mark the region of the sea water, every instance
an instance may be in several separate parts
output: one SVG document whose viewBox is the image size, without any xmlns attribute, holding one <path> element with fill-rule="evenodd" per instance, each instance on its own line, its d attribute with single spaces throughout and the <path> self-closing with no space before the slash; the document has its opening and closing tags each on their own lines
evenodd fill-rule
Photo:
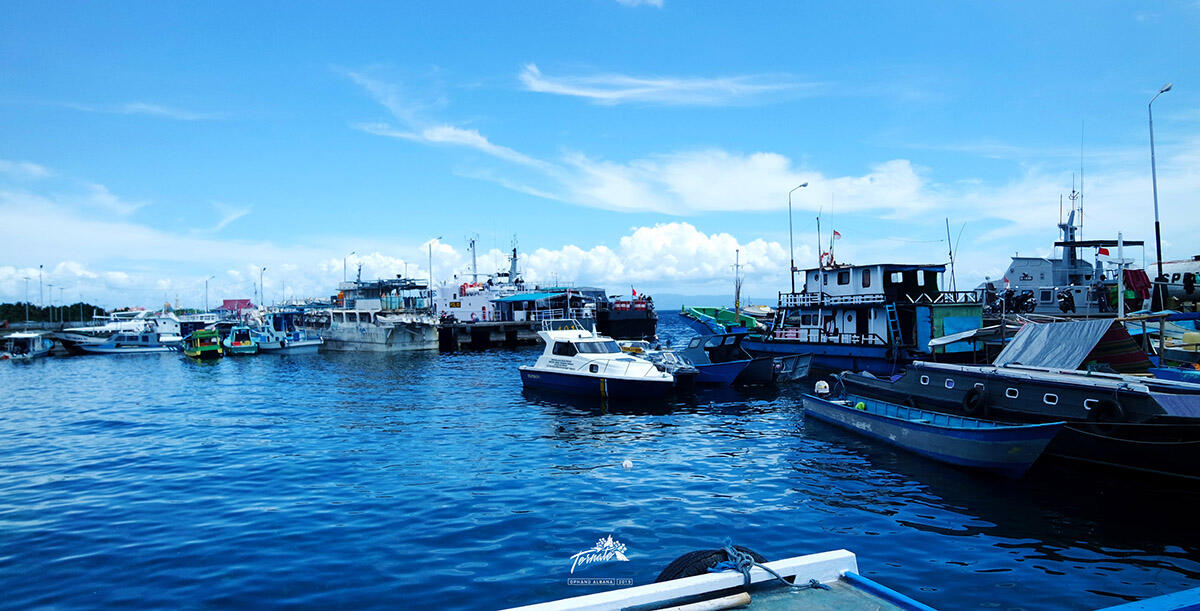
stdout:
<svg viewBox="0 0 1200 611">
<path fill-rule="evenodd" d="M 1200 537 L 1195 490 L 1047 463 L 1016 482 L 947 467 L 806 419 L 798 397 L 811 383 L 775 390 L 703 392 L 693 400 L 656 405 L 608 404 L 523 392 L 516 368 L 537 358 L 539 347 L 457 353 L 266 355 L 200 363 L 175 355 L 57 357 L 0 366 L 0 606 L 189 608 L 284 606 L 498 608 L 650 582 L 672 559 L 690 550 L 720 547 L 727 537 L 772 559 L 833 549 L 854 551 L 862 574 L 933 606 L 948 609 L 1090 609 L 1200 585 Z M 677 315 L 663 312 L 660 333 L 678 344 L 691 334 Z"/>
</svg>

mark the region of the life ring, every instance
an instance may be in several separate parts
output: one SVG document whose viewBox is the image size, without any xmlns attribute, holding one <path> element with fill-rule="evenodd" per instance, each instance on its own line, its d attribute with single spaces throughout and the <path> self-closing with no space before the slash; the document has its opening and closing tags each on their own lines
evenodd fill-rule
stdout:
<svg viewBox="0 0 1200 611">
<path fill-rule="evenodd" d="M 983 389 L 978 387 L 973 387 L 965 394 L 961 405 L 963 412 L 969 416 L 986 416 L 989 412 L 987 401 L 987 397 Z"/>
<path fill-rule="evenodd" d="M 1120 402 L 1115 399 L 1103 399 L 1098 402 L 1097 406 L 1091 409 L 1087 415 L 1087 419 L 1092 422 L 1124 422 L 1126 419 L 1126 412 Z"/>
</svg>

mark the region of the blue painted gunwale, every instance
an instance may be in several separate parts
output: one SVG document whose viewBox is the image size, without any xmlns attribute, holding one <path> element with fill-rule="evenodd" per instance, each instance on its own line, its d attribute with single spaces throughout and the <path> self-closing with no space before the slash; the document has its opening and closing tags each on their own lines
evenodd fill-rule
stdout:
<svg viewBox="0 0 1200 611">
<path fill-rule="evenodd" d="M 743 339 L 742 346 L 756 356 L 812 355 L 812 367 L 823 370 L 834 371 L 866 371 L 878 375 L 890 375 L 899 369 L 897 363 L 902 365 L 908 362 L 907 356 L 894 363 L 890 357 L 886 346 L 840 344 L 778 340 L 769 341 L 751 336 Z"/>
<path fill-rule="evenodd" d="M 526 388 L 549 390 L 573 394 L 624 399 L 660 399 L 671 393 L 674 388 L 674 382 L 670 380 L 640 380 L 537 370 L 521 366 L 520 371 L 522 383 Z M 601 386 L 602 379 L 605 383 L 604 393 Z"/>
<path fill-rule="evenodd" d="M 849 404 L 844 405 L 805 393 L 806 415 L 845 429 L 938 461 L 968 467 L 989 470 L 1013 477 L 1021 477 L 1066 422 L 1025 425 L 1016 425 L 927 411 L 854 395 L 844 395 Z M 1041 444 L 1041 450 L 1027 461 L 999 460 L 980 460 L 917 445 L 844 422 L 814 409 L 807 409 L 809 401 L 850 416 L 851 420 L 862 422 L 875 421 L 887 426 L 935 435 L 948 440 L 956 439 L 978 444 L 990 445 Z M 867 408 L 861 411 L 852 406 L 862 401 Z"/>
</svg>

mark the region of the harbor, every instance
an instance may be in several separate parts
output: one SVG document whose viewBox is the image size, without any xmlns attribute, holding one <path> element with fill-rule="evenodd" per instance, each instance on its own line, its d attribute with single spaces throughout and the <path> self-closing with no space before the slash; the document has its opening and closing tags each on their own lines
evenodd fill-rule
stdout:
<svg viewBox="0 0 1200 611">
<path fill-rule="evenodd" d="M 12 3 L 6 7 L 0 138 L 0 609 L 443 609 L 527 611 L 993 611 L 1200 611 L 1200 86 L 1200 3 L 750 3 L 620 0 L 526 3 L 122 4 Z"/>
</svg>

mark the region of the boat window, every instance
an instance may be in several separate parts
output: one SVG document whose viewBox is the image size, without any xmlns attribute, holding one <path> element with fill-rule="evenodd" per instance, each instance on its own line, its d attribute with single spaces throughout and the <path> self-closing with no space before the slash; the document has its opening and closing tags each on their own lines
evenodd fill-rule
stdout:
<svg viewBox="0 0 1200 611">
<path fill-rule="evenodd" d="M 838 285 L 848 285 L 850 282 L 850 271 L 838 271 L 837 282 Z"/>
<path fill-rule="evenodd" d="M 603 354 L 606 353 L 618 353 L 622 352 L 618 344 L 611 339 L 606 341 L 599 341 L 581 342 L 576 345 L 579 353 Z"/>
<path fill-rule="evenodd" d="M 689 345 L 690 348 L 694 348 L 699 347 L 699 346 L 701 342 L 701 338 L 695 338 L 693 339 L 692 339 Z"/>
<path fill-rule="evenodd" d="M 924 375 L 920 376 L 920 383 L 923 385 L 928 385 L 930 380 L 928 376 L 927 375 Z"/>
<path fill-rule="evenodd" d="M 822 274 L 823 282 L 824 285 L 828 285 L 828 274 Z"/>
<path fill-rule="evenodd" d="M 553 354 L 561 356 L 575 356 L 578 352 L 578 351 L 575 345 L 569 342 L 556 342 L 553 348 Z"/>
<path fill-rule="evenodd" d="M 953 379 L 947 378 L 944 384 L 946 389 L 953 389 L 955 385 L 955 383 Z"/>
<path fill-rule="evenodd" d="M 813 318 L 811 314 L 802 314 L 801 317 L 801 324 L 807 326 L 813 324 Z"/>
<path fill-rule="evenodd" d="M 1052 290 L 1044 290 L 1039 294 L 1041 294 L 1040 301 L 1044 303 L 1050 303 L 1052 300 Z"/>
<path fill-rule="evenodd" d="M 861 273 L 862 280 L 861 281 L 861 285 L 863 288 L 867 288 L 871 286 L 871 269 L 864 269 Z"/>
<path fill-rule="evenodd" d="M 723 345 L 730 346 L 736 343 L 738 337 L 734 336 L 729 336 L 724 339 Z"/>
<path fill-rule="evenodd" d="M 847 312 L 846 317 L 846 321 L 849 322 L 853 322 L 854 318 L 853 312 Z"/>
<path fill-rule="evenodd" d="M 367 312 L 359 314 L 361 324 L 362 323 L 371 323 L 371 313 Z"/>
<path fill-rule="evenodd" d="M 1005 394 L 1006 397 L 1012 399 L 1016 399 L 1019 397 L 1019 393 L 1018 389 L 1010 387 L 1006 389 Z"/>
<path fill-rule="evenodd" d="M 1058 402 L 1058 395 L 1051 393 L 1046 393 L 1043 398 L 1044 403 L 1048 405 L 1056 405 Z"/>
<path fill-rule="evenodd" d="M 1100 402 L 1096 399 L 1085 399 L 1083 403 L 1085 410 L 1091 410 L 1097 407 Z"/>
<path fill-rule="evenodd" d="M 722 341 L 722 338 L 715 336 L 708 339 L 705 343 L 705 347 L 710 348 L 714 348 L 720 346 Z"/>
</svg>

